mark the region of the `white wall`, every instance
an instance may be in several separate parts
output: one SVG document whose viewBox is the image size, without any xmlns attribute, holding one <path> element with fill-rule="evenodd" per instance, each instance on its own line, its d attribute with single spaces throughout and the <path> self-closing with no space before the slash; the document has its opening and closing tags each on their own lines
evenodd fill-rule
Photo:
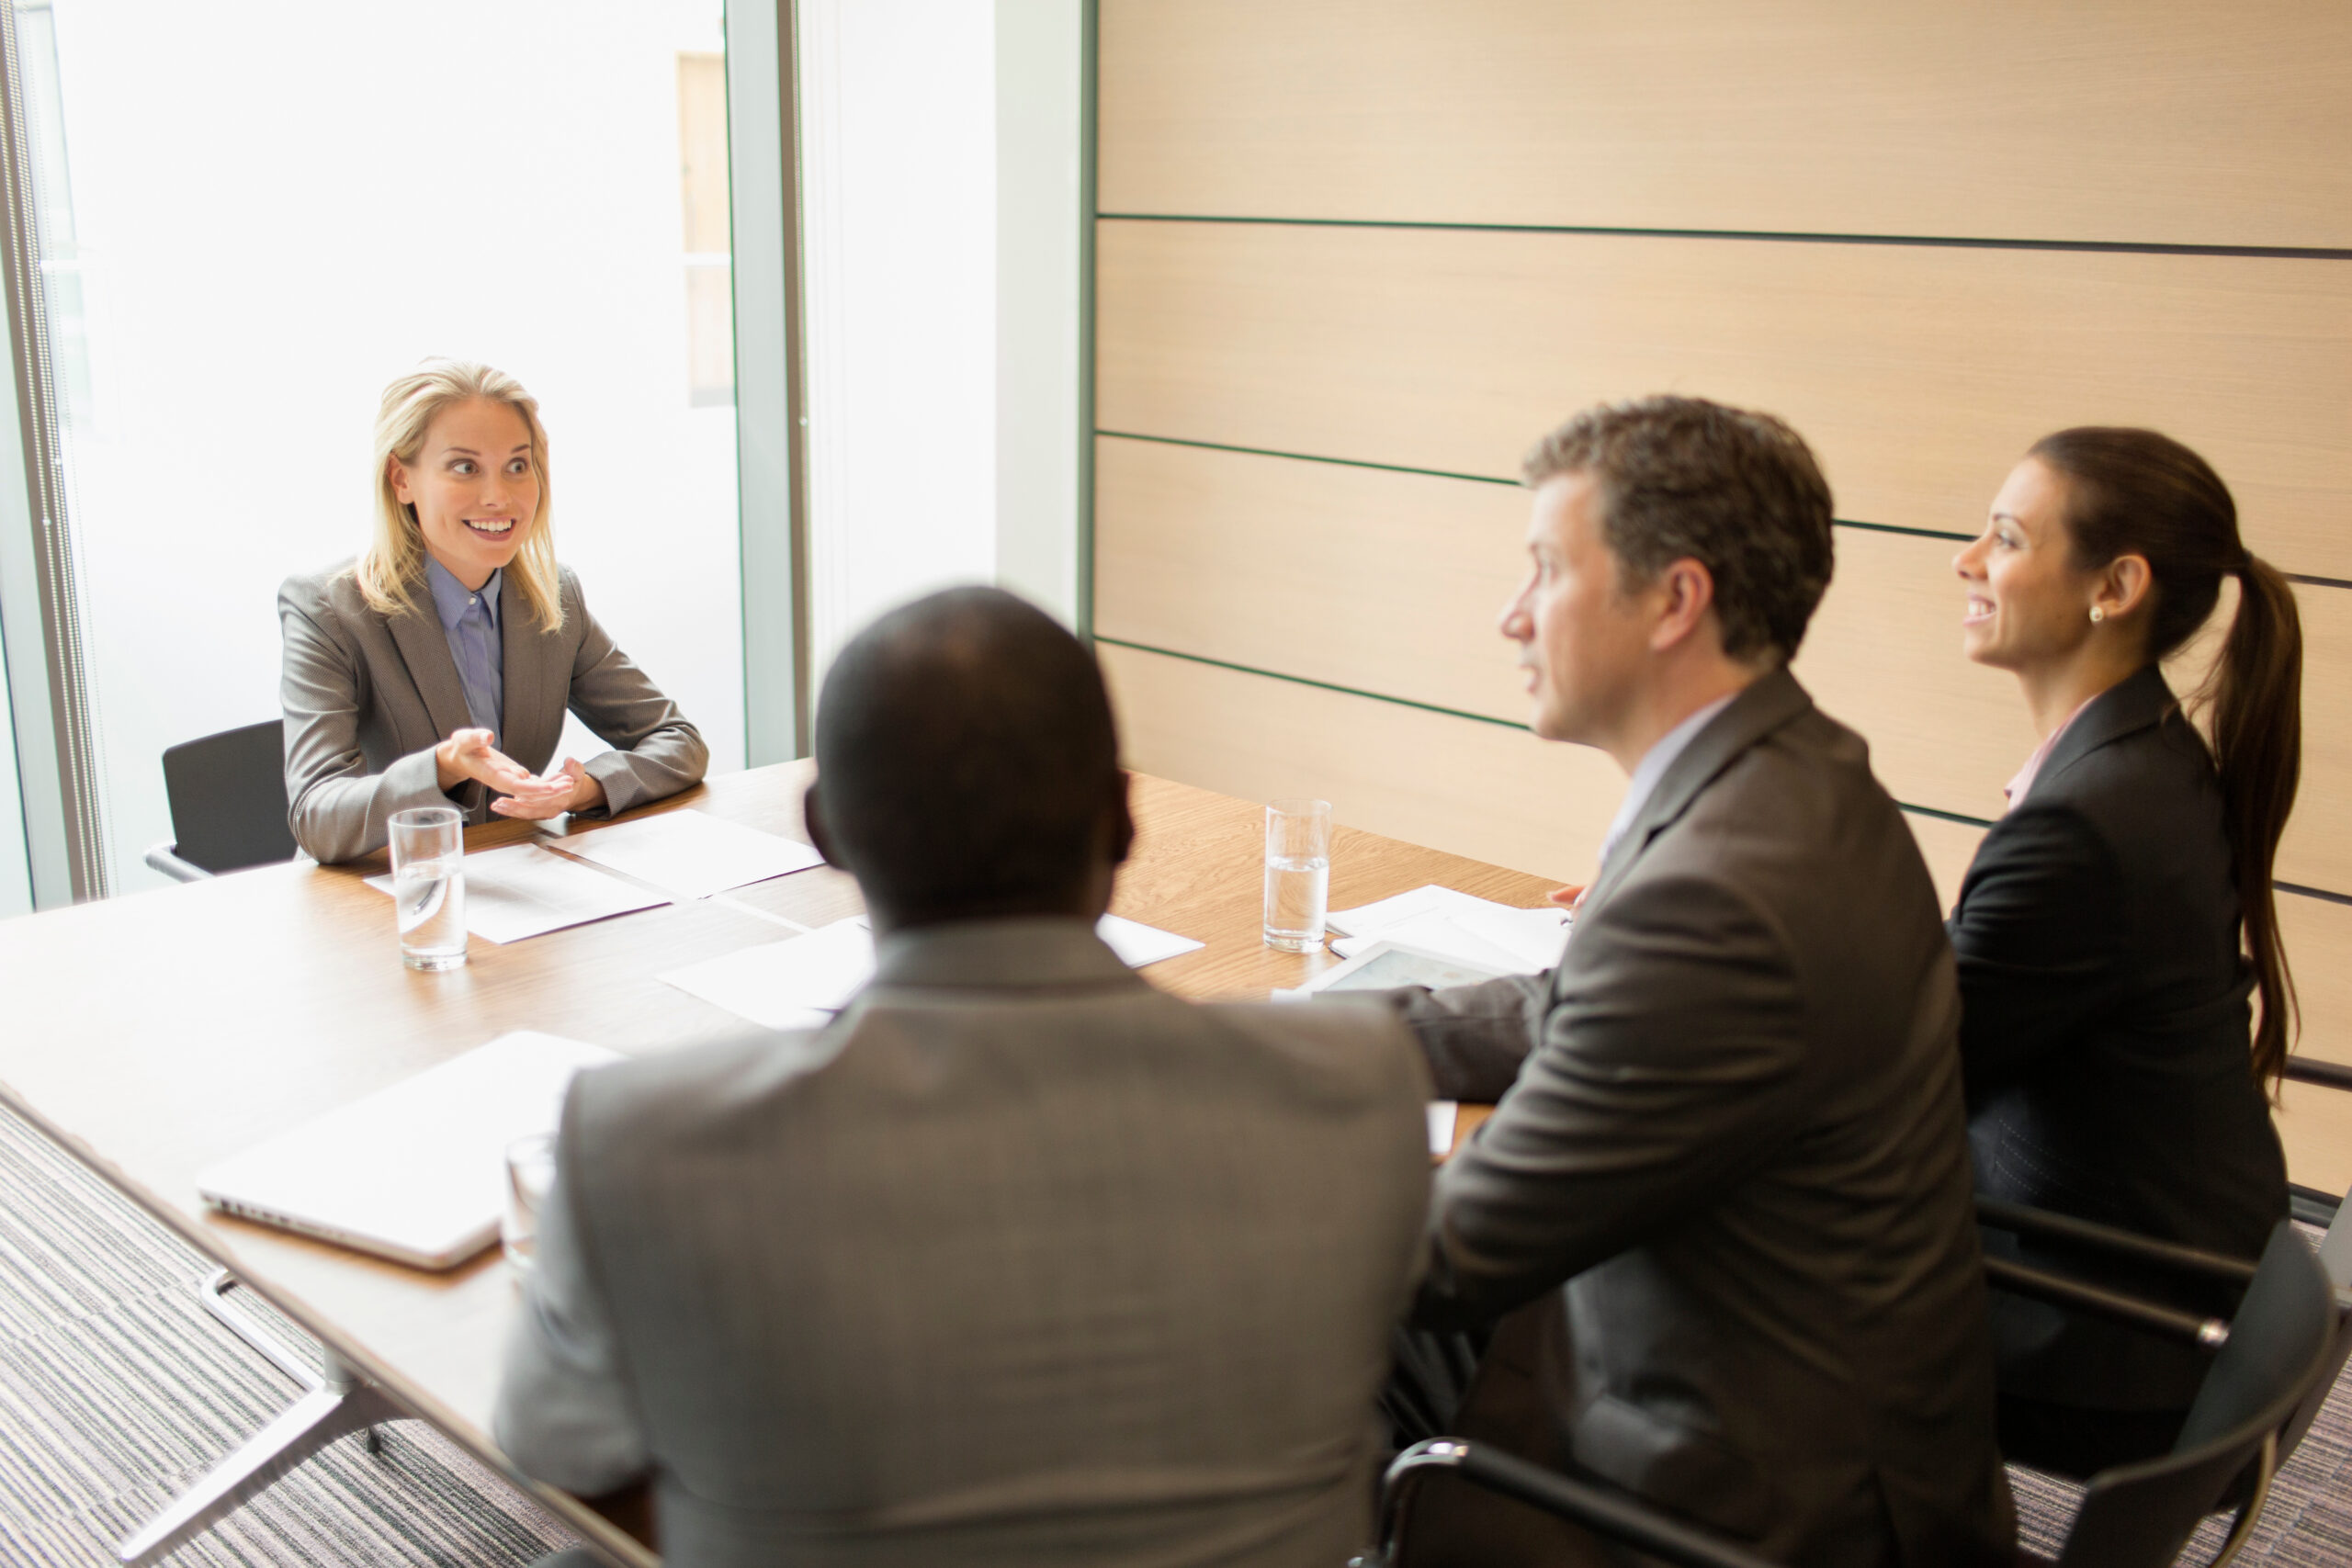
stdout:
<svg viewBox="0 0 2352 1568">
<path fill-rule="evenodd" d="M 1078 485 L 1082 434 L 1079 391 L 1082 344 L 1080 282 L 1082 0 L 999 0 L 996 8 L 998 377 L 997 566 L 999 581 L 1073 623 L 1078 618 Z"/>
<path fill-rule="evenodd" d="M 1078 0 L 1001 0 L 993 8 L 966 0 L 810 0 L 801 7 L 802 132 L 810 429 L 812 666 L 818 682 L 840 644 L 884 608 L 946 583 L 1001 581 L 1067 618 L 1075 611 L 1079 22 Z"/>
<path fill-rule="evenodd" d="M 676 54 L 721 47 L 718 0 L 404 0 L 399 6 L 260 0 L 227 10 L 165 0 L 56 0 L 62 95 L 90 321 L 94 421 L 75 433 L 74 456 L 86 621 L 107 773 L 117 891 L 155 884 L 139 863 L 146 844 L 169 836 L 158 757 L 164 746 L 277 712 L 279 580 L 354 554 L 369 525 L 371 422 L 382 385 L 431 353 L 484 359 L 512 371 L 539 396 L 550 434 L 556 537 L 599 617 L 706 731 L 718 768 L 741 766 L 742 706 L 732 410 L 688 406 Z"/>
</svg>

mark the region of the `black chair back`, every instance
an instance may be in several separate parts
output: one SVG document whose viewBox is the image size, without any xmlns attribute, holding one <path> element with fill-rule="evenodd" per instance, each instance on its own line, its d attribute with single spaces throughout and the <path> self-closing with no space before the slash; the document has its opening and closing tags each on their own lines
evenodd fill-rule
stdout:
<svg viewBox="0 0 2352 1568">
<path fill-rule="evenodd" d="M 274 719 L 172 746 L 162 756 L 177 856 L 207 871 L 219 874 L 293 858 L 297 848 L 288 826 L 282 719 Z"/>
<path fill-rule="evenodd" d="M 2157 1459 L 2108 1470 L 2092 1478 L 2059 1561 L 2060 1568 L 2150 1568 L 2170 1562 L 2199 1523 L 2251 1470 L 2251 1484 L 2243 1490 L 2238 1524 L 2222 1561 L 2240 1544 L 2262 1506 L 2281 1430 L 2324 1371 L 2336 1323 L 2333 1289 L 2293 1223 L 2282 1221 L 2275 1230 L 2231 1325 L 2229 1338 L 2211 1367 L 2172 1452 Z"/>
</svg>

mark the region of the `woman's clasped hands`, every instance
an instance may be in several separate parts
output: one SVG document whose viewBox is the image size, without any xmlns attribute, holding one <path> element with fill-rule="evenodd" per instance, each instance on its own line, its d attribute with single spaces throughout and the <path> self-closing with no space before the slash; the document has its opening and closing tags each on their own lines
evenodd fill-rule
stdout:
<svg viewBox="0 0 2352 1568">
<path fill-rule="evenodd" d="M 526 819 L 545 819 L 601 806 L 605 796 L 602 786 L 575 759 L 566 758 L 560 768 L 544 776 L 534 774 L 492 747 L 492 732 L 485 728 L 460 728 L 434 748 L 438 784 L 445 791 L 469 778 L 479 782 L 496 794 L 490 809 L 500 816 Z"/>
</svg>

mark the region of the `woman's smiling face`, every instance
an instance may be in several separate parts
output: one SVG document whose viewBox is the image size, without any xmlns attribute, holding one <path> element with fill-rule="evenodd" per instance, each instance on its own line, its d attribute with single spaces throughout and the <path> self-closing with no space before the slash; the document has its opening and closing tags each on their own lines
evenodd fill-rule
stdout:
<svg viewBox="0 0 2352 1568">
<path fill-rule="evenodd" d="M 541 486 L 531 449 L 530 431 L 520 411 L 503 401 L 477 399 L 449 405 L 432 420 L 413 464 L 391 461 L 391 479 L 398 500 L 413 507 L 427 551 L 469 589 L 476 589 L 513 558 L 538 518 Z"/>
<path fill-rule="evenodd" d="M 2098 573 L 2083 570 L 2075 562 L 2071 536 L 2064 522 L 2065 480 L 2039 459 L 2030 457 L 2017 464 L 1994 501 L 1984 532 L 1954 558 L 1954 565 L 1966 588 L 1962 626 L 1964 652 L 1973 661 L 2018 671 L 2073 653 L 2092 632 L 2089 611 L 2098 591 Z"/>
</svg>

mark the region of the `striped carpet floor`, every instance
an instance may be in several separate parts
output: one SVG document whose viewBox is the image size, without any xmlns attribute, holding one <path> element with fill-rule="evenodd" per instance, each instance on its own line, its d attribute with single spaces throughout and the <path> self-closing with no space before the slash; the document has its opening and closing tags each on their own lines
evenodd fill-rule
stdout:
<svg viewBox="0 0 2352 1568">
<path fill-rule="evenodd" d="M 0 1108 L 0 1566 L 111 1564 L 114 1546 L 300 1395 L 299 1386 L 203 1311 L 197 1291 L 211 1266 L 23 1122 Z M 500 1568 L 527 1562 L 571 1540 L 548 1514 L 420 1422 L 385 1427 L 380 1454 L 367 1454 L 356 1438 L 344 1439 L 166 1561 L 175 1568 L 349 1564 Z M 238 1303 L 267 1322 L 273 1314 L 248 1292 Z"/>
<path fill-rule="evenodd" d="M 12 1114 L 0 1107 L 0 1568 L 112 1563 L 113 1545 L 292 1402 L 298 1386 L 202 1310 L 197 1291 L 211 1266 Z M 167 1560 L 173 1568 L 322 1568 L 331 1565 L 507 1568 L 571 1543 L 560 1524 L 421 1422 L 386 1427 L 379 1455 L 346 1438 Z M 2352 1566 L 2352 1377 L 2349 1373 L 2281 1474 L 2241 1563 L 2292 1568 Z M 2035 1472 L 2013 1470 L 2023 1544 L 2053 1555 L 2073 1514 L 2075 1488 Z M 2182 1561 L 2210 1562 L 2221 1531 L 2210 1522 Z M 254 1296 L 239 1303 L 303 1343 Z"/>
</svg>

